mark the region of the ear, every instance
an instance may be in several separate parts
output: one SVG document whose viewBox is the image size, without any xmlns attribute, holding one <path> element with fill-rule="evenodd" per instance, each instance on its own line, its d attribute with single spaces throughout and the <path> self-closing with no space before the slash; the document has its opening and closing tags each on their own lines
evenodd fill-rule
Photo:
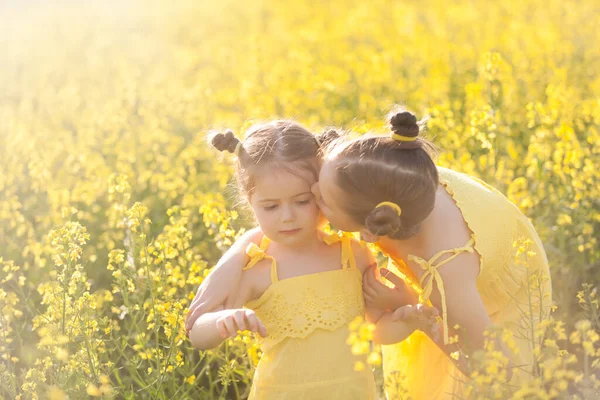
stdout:
<svg viewBox="0 0 600 400">
<path fill-rule="evenodd" d="M 372 233 L 366 229 L 361 229 L 360 234 L 361 240 L 365 242 L 372 243 L 379 241 L 380 237 Z"/>
</svg>

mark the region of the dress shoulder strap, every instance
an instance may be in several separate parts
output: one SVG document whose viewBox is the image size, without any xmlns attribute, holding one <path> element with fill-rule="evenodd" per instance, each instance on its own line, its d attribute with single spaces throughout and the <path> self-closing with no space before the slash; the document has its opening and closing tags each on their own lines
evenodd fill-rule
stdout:
<svg viewBox="0 0 600 400">
<path fill-rule="evenodd" d="M 270 244 L 270 240 L 265 235 L 261 240 L 260 246 L 258 246 L 254 243 L 249 244 L 246 250 L 246 254 L 250 257 L 250 261 L 248 263 L 243 269 L 244 270 L 250 269 L 260 261 L 264 259 L 271 259 L 271 272 L 270 270 L 271 283 L 277 282 L 278 280 L 276 261 L 272 256 L 266 254 L 266 250 Z"/>
<path fill-rule="evenodd" d="M 475 241 L 472 237 L 464 246 L 456 248 L 443 250 L 435 254 L 431 259 L 427 260 L 410 254 L 407 258 L 419 265 L 425 271 L 420 280 L 422 291 L 419 295 L 421 303 L 428 301 L 432 292 L 434 282 L 436 283 L 440 292 L 442 304 L 443 333 L 444 337 L 444 344 L 448 344 L 448 332 L 447 311 L 445 291 L 442 278 L 438 270 L 439 267 L 447 263 L 465 251 L 473 254 Z M 450 256 L 438 262 L 439 259 L 446 254 L 450 254 Z"/>
<path fill-rule="evenodd" d="M 324 242 L 329 245 L 339 242 L 341 242 L 341 260 L 343 269 L 350 268 L 357 269 L 356 261 L 352 249 L 352 244 L 351 239 L 354 237 L 350 234 L 348 234 L 341 232 L 337 233 L 331 234 L 324 238 Z"/>
</svg>

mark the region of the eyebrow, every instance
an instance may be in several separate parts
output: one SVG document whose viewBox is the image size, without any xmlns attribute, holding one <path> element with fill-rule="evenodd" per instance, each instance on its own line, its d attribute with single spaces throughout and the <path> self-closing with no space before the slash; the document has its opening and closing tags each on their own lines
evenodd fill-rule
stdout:
<svg viewBox="0 0 600 400">
<path fill-rule="evenodd" d="M 268 202 L 273 202 L 281 200 L 282 199 L 263 199 L 259 201 L 259 203 Z M 290 198 L 293 198 L 301 196 L 308 194 L 311 194 L 312 196 L 312 192 L 308 191 L 293 196 Z"/>
</svg>

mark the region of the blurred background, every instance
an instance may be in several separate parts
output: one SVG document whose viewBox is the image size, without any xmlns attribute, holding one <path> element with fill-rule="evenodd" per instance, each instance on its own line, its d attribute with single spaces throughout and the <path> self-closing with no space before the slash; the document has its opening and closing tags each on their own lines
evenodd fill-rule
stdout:
<svg viewBox="0 0 600 400">
<path fill-rule="evenodd" d="M 334 0 L 325 3 L 223 0 L 219 1 L 104 1 L 0 1 L 0 397 L 21 398 L 244 398 L 259 351 L 245 335 L 209 353 L 191 351 L 181 327 L 183 312 L 209 268 L 251 221 L 237 215 L 227 188 L 231 175 L 230 163 L 207 148 L 205 137 L 210 129 L 232 128 L 239 136 L 253 121 L 292 117 L 316 132 L 333 125 L 361 132 L 384 130 L 384 115 L 395 104 L 404 104 L 419 116 L 429 115 L 428 135 L 440 149 L 439 164 L 480 177 L 503 192 L 532 219 L 542 238 L 551 263 L 557 319 L 568 328 L 585 318 L 598 330 L 596 287 L 600 281 L 600 35 L 600 4 L 592 0 L 452 1 L 374 1 Z M 589 356 L 597 358 L 595 339 Z"/>
</svg>

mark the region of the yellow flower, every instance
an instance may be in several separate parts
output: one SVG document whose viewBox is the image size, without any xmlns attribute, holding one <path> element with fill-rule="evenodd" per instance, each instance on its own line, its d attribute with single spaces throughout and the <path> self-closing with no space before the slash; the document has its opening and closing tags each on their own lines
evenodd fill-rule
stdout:
<svg viewBox="0 0 600 400">
<path fill-rule="evenodd" d="M 378 366 L 380 366 L 382 361 L 381 356 L 379 352 L 371 352 L 368 357 L 367 361 L 369 365 Z"/>
<path fill-rule="evenodd" d="M 67 400 L 68 396 L 59 388 L 55 386 L 51 386 L 48 390 L 47 396 L 48 395 L 48 400 Z"/>
<path fill-rule="evenodd" d="M 86 391 L 88 395 L 95 397 L 101 397 L 102 395 L 102 393 L 98 387 L 92 384 L 89 384 Z"/>
<path fill-rule="evenodd" d="M 69 354 L 67 350 L 63 348 L 58 348 L 56 349 L 56 353 L 55 355 L 58 360 L 65 362 L 68 360 Z"/>
</svg>

